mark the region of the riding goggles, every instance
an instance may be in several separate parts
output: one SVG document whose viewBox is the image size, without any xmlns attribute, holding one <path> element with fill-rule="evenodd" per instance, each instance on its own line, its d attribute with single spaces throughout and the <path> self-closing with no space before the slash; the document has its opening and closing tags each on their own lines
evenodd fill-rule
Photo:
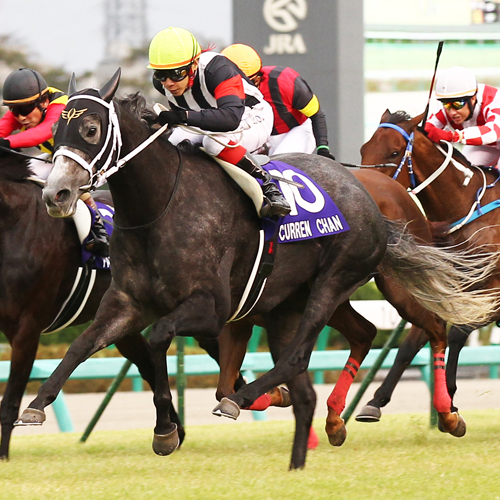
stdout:
<svg viewBox="0 0 500 500">
<path fill-rule="evenodd" d="M 15 117 L 20 116 L 18 115 L 27 116 L 34 111 L 33 110 L 37 107 L 38 104 L 39 103 L 36 102 L 22 106 L 13 107 L 9 107 L 10 110 Z"/>
<path fill-rule="evenodd" d="M 153 75 L 155 79 L 161 82 L 165 82 L 168 78 L 169 79 L 175 82 L 179 82 L 185 79 L 190 73 L 191 68 L 191 64 L 180 68 L 164 70 L 156 70 Z"/>
<path fill-rule="evenodd" d="M 448 110 L 452 108 L 456 110 L 459 110 L 463 108 L 467 104 L 468 100 L 469 99 L 460 99 L 458 100 L 442 102 L 444 108 Z"/>
</svg>

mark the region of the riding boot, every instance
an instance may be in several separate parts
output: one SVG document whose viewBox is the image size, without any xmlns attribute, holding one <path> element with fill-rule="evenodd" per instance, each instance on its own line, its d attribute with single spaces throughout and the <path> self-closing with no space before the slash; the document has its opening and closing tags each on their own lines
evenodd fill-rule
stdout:
<svg viewBox="0 0 500 500">
<path fill-rule="evenodd" d="M 92 208 L 95 214 L 95 219 L 94 224 L 90 231 L 91 238 L 85 245 L 86 250 L 95 253 L 104 257 L 109 257 L 109 236 L 106 230 L 97 206 L 94 200 L 90 194 L 86 192 L 86 196 L 82 196 L 81 198 L 88 206 Z"/>
<path fill-rule="evenodd" d="M 262 188 L 266 202 L 261 211 L 261 216 L 266 218 L 277 217 L 283 217 L 289 214 L 292 209 L 272 179 L 271 175 L 261 167 L 249 153 L 246 153 L 240 161 L 235 165 L 248 173 L 253 177 L 263 181 Z"/>
<path fill-rule="evenodd" d="M 91 238 L 85 245 L 86 250 L 93 252 L 104 257 L 109 257 L 109 236 L 106 230 L 102 219 L 98 211 L 95 212 L 96 215 L 94 224 L 91 229 L 90 234 Z"/>
</svg>

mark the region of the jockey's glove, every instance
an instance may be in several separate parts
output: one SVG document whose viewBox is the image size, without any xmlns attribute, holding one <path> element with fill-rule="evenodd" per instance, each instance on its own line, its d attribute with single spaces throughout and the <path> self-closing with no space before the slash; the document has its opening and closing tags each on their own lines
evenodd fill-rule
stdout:
<svg viewBox="0 0 500 500">
<path fill-rule="evenodd" d="M 175 125 L 182 124 L 187 122 L 187 112 L 183 110 L 167 110 L 161 112 L 158 116 L 158 122 L 162 125 L 169 124 L 170 126 Z"/>
<path fill-rule="evenodd" d="M 433 142 L 438 143 L 443 140 L 449 142 L 459 142 L 461 139 L 459 131 L 447 131 L 439 128 L 429 123 L 426 123 L 425 130 L 429 139 Z"/>
<path fill-rule="evenodd" d="M 2 146 L 4 148 L 11 148 L 10 143 L 10 142 L 8 139 L 0 138 L 0 146 Z M 8 154 L 6 150 L 1 148 L 0 149 L 0 156 L 2 156 L 6 154 Z"/>
<path fill-rule="evenodd" d="M 323 156 L 329 158 L 333 160 L 336 160 L 334 156 L 331 154 L 329 146 L 325 145 L 321 145 L 317 147 L 317 154 L 321 156 Z"/>
</svg>

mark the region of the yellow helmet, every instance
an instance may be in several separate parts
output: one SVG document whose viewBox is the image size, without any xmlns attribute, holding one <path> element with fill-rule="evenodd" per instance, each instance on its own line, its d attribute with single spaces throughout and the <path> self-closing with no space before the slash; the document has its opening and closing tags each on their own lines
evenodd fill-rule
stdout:
<svg viewBox="0 0 500 500">
<path fill-rule="evenodd" d="M 170 27 L 157 33 L 150 43 L 149 50 L 149 69 L 174 69 L 189 65 L 201 54 L 201 48 L 194 35 L 190 32 L 182 28 L 174 27 Z"/>
<path fill-rule="evenodd" d="M 247 45 L 238 43 L 239 44 L 234 44 L 227 47 L 220 53 L 224 55 L 239 67 L 244 74 L 249 78 L 254 76 L 262 69 L 262 61 L 259 55 L 253 48 Z"/>
</svg>

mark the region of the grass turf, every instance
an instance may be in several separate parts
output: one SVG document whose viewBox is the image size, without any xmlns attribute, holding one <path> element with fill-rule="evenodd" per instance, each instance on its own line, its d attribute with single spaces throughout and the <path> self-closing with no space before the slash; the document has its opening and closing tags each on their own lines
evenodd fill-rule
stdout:
<svg viewBox="0 0 500 500">
<path fill-rule="evenodd" d="M 429 428 L 428 414 L 386 415 L 379 424 L 361 424 L 352 420 L 348 425 L 348 439 L 342 447 L 334 448 L 329 445 L 320 420 L 315 421 L 315 428 L 320 437 L 320 445 L 315 451 L 309 452 L 306 469 L 287 473 L 293 434 L 293 422 L 262 422 L 187 427 L 188 436 L 182 448 L 169 457 L 157 457 L 151 449 L 152 432 L 143 430 L 129 431 L 94 432 L 86 444 L 78 443 L 79 434 L 60 434 L 13 437 L 11 461 L 0 463 L 0 500 L 26 498 L 31 500 L 152 499 L 255 500 L 356 499 L 447 499 L 500 499 L 500 476 L 497 469 L 500 462 L 499 410 L 463 412 L 469 428 L 465 437 L 458 439 Z"/>
</svg>

